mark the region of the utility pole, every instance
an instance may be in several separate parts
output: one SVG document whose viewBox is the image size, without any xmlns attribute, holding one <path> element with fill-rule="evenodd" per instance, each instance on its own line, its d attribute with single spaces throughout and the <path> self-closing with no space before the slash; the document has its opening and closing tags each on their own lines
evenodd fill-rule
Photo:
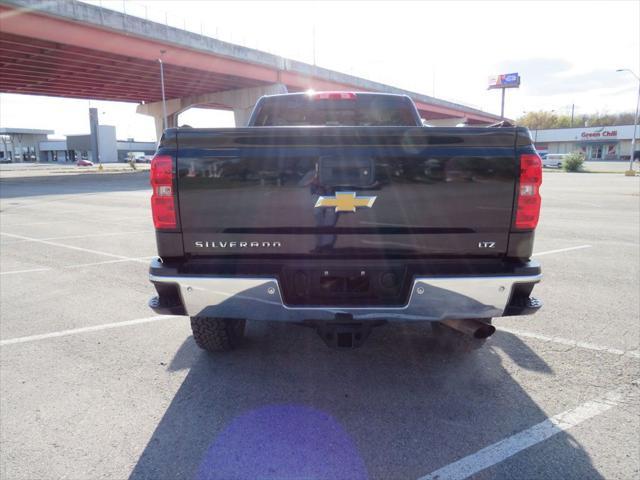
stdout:
<svg viewBox="0 0 640 480">
<path fill-rule="evenodd" d="M 90 132 L 90 144 L 92 155 L 92 160 L 97 163 L 101 164 L 101 159 L 99 149 L 99 124 L 98 111 L 96 107 L 92 108 L 89 108 Z"/>
<path fill-rule="evenodd" d="M 165 131 L 168 127 L 167 121 L 166 100 L 165 95 L 164 74 L 163 63 L 162 58 L 158 58 L 160 66 L 161 84 L 162 100 L 163 114 L 163 126 Z M 160 50 L 161 56 L 167 51 L 164 50 Z"/>
<path fill-rule="evenodd" d="M 574 110 L 575 104 L 572 104 L 571 113 L 570 127 L 572 128 L 573 127 L 574 119 Z"/>
<path fill-rule="evenodd" d="M 316 66 L 316 27 L 314 23 L 312 31 L 313 38 L 312 39 L 312 51 L 313 61 L 313 65 Z"/>
<path fill-rule="evenodd" d="M 639 79 L 638 98 L 636 104 L 636 110 L 634 118 L 634 126 L 632 139 L 631 146 L 631 151 L 629 167 L 629 172 L 633 172 L 633 164 L 635 153 L 635 148 L 637 132 L 639 111 L 640 107 L 640 77 Z"/>
<path fill-rule="evenodd" d="M 625 71 L 631 73 L 638 81 L 638 97 L 636 103 L 636 110 L 634 118 L 634 126 L 632 139 L 631 144 L 630 161 L 629 166 L 629 170 L 625 172 L 625 176 L 635 176 L 635 173 L 633 169 L 633 164 L 635 151 L 636 135 L 638 123 L 638 117 L 640 106 L 640 78 L 632 70 L 628 69 L 618 69 L 617 72 L 621 72 Z"/>
</svg>

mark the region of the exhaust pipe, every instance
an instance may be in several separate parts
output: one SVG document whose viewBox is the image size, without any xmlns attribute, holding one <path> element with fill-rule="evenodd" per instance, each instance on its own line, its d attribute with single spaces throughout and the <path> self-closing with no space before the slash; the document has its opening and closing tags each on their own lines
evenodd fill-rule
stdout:
<svg viewBox="0 0 640 480">
<path fill-rule="evenodd" d="M 439 322 L 459 332 L 477 339 L 485 339 L 494 334 L 496 330 L 494 326 L 476 319 L 449 319 Z"/>
</svg>

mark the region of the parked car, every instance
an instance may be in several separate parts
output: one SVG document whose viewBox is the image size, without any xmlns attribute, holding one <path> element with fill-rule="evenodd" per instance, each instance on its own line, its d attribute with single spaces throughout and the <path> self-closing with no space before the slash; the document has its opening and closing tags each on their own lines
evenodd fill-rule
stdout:
<svg viewBox="0 0 640 480">
<path fill-rule="evenodd" d="M 94 164 L 93 162 L 85 159 L 81 159 L 76 162 L 77 167 L 78 166 L 93 166 Z"/>
<path fill-rule="evenodd" d="M 567 154 L 548 154 L 541 158 L 543 167 L 556 168 L 562 168 L 564 159 L 569 155 Z"/>
</svg>

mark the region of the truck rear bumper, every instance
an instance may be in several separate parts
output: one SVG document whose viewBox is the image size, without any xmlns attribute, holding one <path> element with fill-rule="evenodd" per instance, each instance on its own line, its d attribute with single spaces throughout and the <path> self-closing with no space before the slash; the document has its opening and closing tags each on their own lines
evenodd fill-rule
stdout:
<svg viewBox="0 0 640 480">
<path fill-rule="evenodd" d="M 368 307 L 290 306 L 285 303 L 278 279 L 273 277 L 240 277 L 179 275 L 174 272 L 162 274 L 162 265 L 160 259 L 153 259 L 150 279 L 160 294 L 149 302 L 151 308 L 158 313 L 165 314 L 278 321 L 291 322 L 302 322 L 306 320 L 331 321 L 338 315 L 345 314 L 358 321 L 439 321 L 447 319 L 485 318 L 534 313 L 542 304 L 522 292 L 530 292 L 532 286 L 540 281 L 542 276 L 537 268 L 537 273 L 521 275 L 415 277 L 413 282 L 408 302 L 403 306 L 388 307 L 382 306 Z"/>
</svg>

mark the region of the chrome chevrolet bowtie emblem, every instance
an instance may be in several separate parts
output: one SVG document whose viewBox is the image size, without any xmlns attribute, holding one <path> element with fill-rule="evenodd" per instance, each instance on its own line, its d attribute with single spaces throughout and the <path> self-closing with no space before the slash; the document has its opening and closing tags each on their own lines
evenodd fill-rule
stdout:
<svg viewBox="0 0 640 480">
<path fill-rule="evenodd" d="M 377 197 L 373 196 L 368 196 L 358 197 L 355 192 L 336 192 L 335 196 L 320 196 L 315 204 L 315 208 L 324 207 L 335 207 L 335 212 L 355 212 L 356 208 L 363 207 L 371 208 Z"/>
</svg>

